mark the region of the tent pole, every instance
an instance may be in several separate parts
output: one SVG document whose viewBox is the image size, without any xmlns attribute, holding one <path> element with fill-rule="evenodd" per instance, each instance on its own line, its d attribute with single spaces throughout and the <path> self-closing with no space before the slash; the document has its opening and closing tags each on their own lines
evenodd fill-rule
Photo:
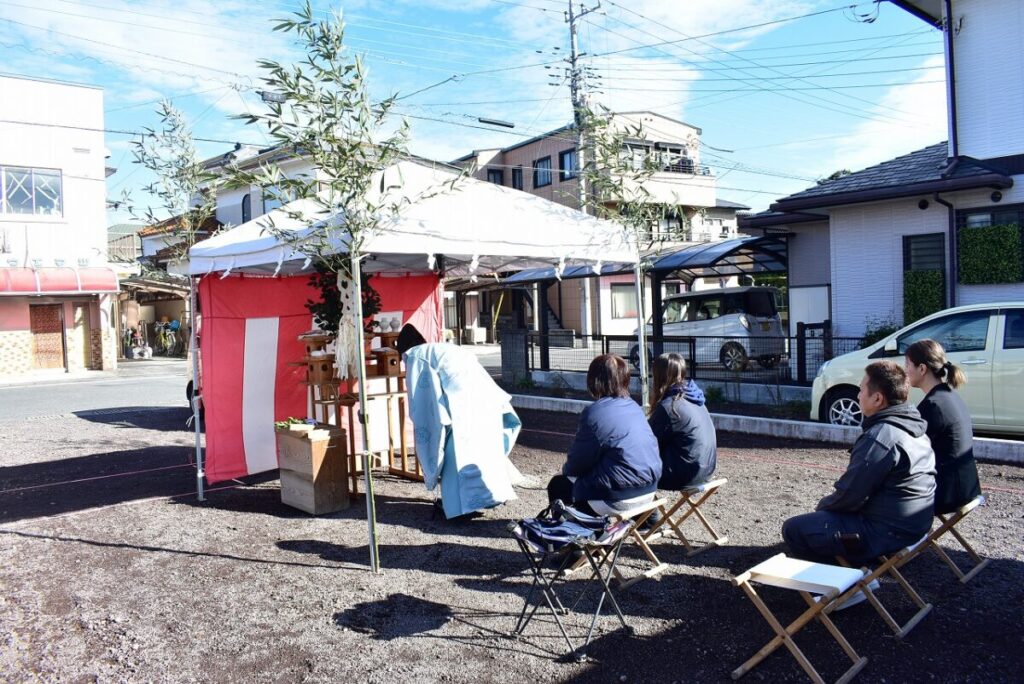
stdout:
<svg viewBox="0 0 1024 684">
<path fill-rule="evenodd" d="M 643 280 L 642 265 L 639 258 L 634 267 L 636 299 L 638 326 L 638 346 L 639 376 L 641 395 L 641 405 L 646 413 L 649 405 L 649 393 L 647 360 L 648 360 L 646 340 L 646 321 L 643 298 Z"/>
<path fill-rule="evenodd" d="M 205 500 L 204 487 L 204 479 L 205 475 L 201 440 L 200 410 L 199 377 L 196 319 L 197 298 L 195 278 L 189 277 L 189 322 L 190 334 L 189 349 L 192 365 L 192 396 L 190 400 L 192 405 L 194 433 L 194 440 L 197 486 L 197 498 L 200 502 Z"/>
<path fill-rule="evenodd" d="M 364 324 L 362 306 L 361 275 L 360 256 L 357 249 L 350 254 L 351 264 L 350 273 L 352 278 L 353 296 L 352 312 L 355 319 L 354 323 L 358 332 L 356 355 L 359 403 L 358 418 L 361 430 L 362 451 L 361 456 L 364 477 L 371 569 L 373 573 L 380 573 L 379 552 L 376 533 L 376 522 L 375 499 L 371 467 L 371 458 L 369 446 L 369 419 L 366 402 L 366 378 L 364 342 Z"/>
</svg>

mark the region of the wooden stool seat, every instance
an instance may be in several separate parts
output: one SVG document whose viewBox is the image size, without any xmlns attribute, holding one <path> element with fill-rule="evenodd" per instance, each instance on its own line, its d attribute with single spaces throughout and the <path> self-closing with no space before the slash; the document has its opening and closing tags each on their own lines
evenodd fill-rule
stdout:
<svg viewBox="0 0 1024 684">
<path fill-rule="evenodd" d="M 847 591 L 840 599 L 840 603 L 850 598 L 859 591 L 863 591 L 865 596 L 897 638 L 903 640 L 932 609 L 932 605 L 925 602 L 898 569 L 926 548 L 929 536 L 925 536 L 917 542 L 889 556 L 880 556 L 881 563 L 857 582 L 857 587 Z M 909 599 L 917 606 L 917 610 L 906 623 L 900 625 L 883 605 L 869 585 L 874 581 L 879 580 L 887 574 L 895 579 Z M 845 565 L 846 561 L 839 557 L 838 562 Z"/>
<path fill-rule="evenodd" d="M 951 514 L 940 514 L 936 516 L 942 523 L 929 534 L 925 546 L 936 553 L 956 575 L 961 583 L 967 583 L 989 564 L 990 560 L 980 556 L 955 527 L 966 516 L 977 508 L 985 504 L 985 497 L 980 495 Z M 968 554 L 973 563 L 973 567 L 965 574 L 941 547 L 937 541 L 948 533 L 953 536 Z"/>
<path fill-rule="evenodd" d="M 670 508 L 660 507 L 661 519 L 648 530 L 642 533 L 645 541 L 649 543 L 663 536 L 662 527 L 669 526 L 687 550 L 687 557 L 714 547 L 728 543 L 728 536 L 719 534 L 699 509 L 720 487 L 729 481 L 725 478 L 720 478 L 680 490 L 678 499 Z M 700 545 L 694 545 L 681 530 L 683 524 L 693 514 L 711 536 L 711 540 Z M 677 517 L 677 513 L 683 506 L 687 506 L 686 510 Z"/>
<path fill-rule="evenodd" d="M 733 585 L 741 587 L 775 632 L 775 637 L 743 664 L 732 672 L 732 679 L 739 679 L 781 646 L 785 645 L 807 675 L 818 684 L 825 684 L 823 679 L 794 641 L 793 636 L 813 620 L 819 621 L 836 641 L 853 663 L 836 682 L 843 683 L 850 681 L 867 664 L 867 659 L 859 656 L 828 616 L 845 593 L 860 583 L 867 573 L 862 570 L 799 560 L 778 554 L 734 578 Z M 799 593 L 807 605 L 807 609 L 786 627 L 781 624 L 753 588 L 754 583 L 795 591 Z M 817 602 L 812 594 L 820 596 Z"/>
<path fill-rule="evenodd" d="M 625 589 L 642 580 L 655 577 L 669 568 L 668 564 L 661 562 L 657 556 L 648 544 L 644 535 L 638 530 L 654 512 L 663 508 L 667 501 L 661 497 L 626 511 L 617 512 L 609 517 L 622 520 L 633 520 L 633 525 L 629 528 L 628 537 L 640 547 L 650 564 L 649 568 L 637 576 L 628 579 L 617 566 L 613 569 L 619 588 Z M 565 572 L 571 573 L 587 567 L 586 559 L 581 559 Z"/>
</svg>

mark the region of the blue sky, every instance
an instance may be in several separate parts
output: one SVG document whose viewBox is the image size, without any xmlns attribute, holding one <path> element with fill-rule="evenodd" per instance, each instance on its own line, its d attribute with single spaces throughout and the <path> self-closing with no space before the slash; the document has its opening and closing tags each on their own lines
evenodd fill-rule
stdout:
<svg viewBox="0 0 1024 684">
<path fill-rule="evenodd" d="M 763 209 L 776 197 L 796 191 L 839 168 L 858 169 L 946 139 L 941 33 L 888 3 L 823 0 L 607 0 L 580 25 L 579 43 L 597 77 L 589 83 L 596 99 L 615 110 L 649 109 L 702 128 L 703 160 L 719 178 L 719 196 Z M 0 71 L 87 83 L 105 88 L 106 128 L 132 132 L 157 124 L 154 101 L 168 97 L 186 114 L 198 137 L 225 141 L 199 143 L 200 153 L 211 156 L 229 150 L 231 140 L 264 145 L 265 137 L 229 116 L 260 108 L 258 57 L 290 61 L 301 57 L 282 35 L 271 32 L 271 20 L 285 15 L 296 6 L 286 2 L 167 0 L 0 0 Z M 571 121 L 569 91 L 559 60 L 567 54 L 569 41 L 563 0 L 394 0 L 383 2 L 314 3 L 317 10 L 342 9 L 348 25 L 347 44 L 365 57 L 374 96 L 406 95 L 456 77 L 404 99 L 398 111 L 410 119 L 412 152 L 448 161 L 474 149 L 509 145 Z M 128 134 L 108 133 L 106 139 L 116 173 L 108 181 L 109 198 L 128 188 L 140 204 L 146 175 L 131 162 Z M 478 116 L 514 122 L 511 131 L 479 125 Z M 111 212 L 110 223 L 128 219 L 122 212 Z"/>
</svg>

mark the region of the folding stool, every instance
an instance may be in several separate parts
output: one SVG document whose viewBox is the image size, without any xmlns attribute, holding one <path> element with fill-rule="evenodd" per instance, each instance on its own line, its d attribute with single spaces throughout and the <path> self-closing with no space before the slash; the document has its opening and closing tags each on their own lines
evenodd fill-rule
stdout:
<svg viewBox="0 0 1024 684">
<path fill-rule="evenodd" d="M 775 633 L 775 637 L 731 674 L 734 680 L 740 678 L 781 646 L 785 645 L 808 676 L 817 684 L 825 684 L 823 679 L 794 641 L 793 636 L 813 620 L 819 621 L 833 637 L 852 662 L 851 667 L 837 680 L 837 684 L 848 682 L 867 664 L 867 658 L 859 656 L 828 616 L 838 603 L 838 599 L 867 574 L 863 570 L 803 561 L 778 554 L 734 578 L 733 584 L 742 588 Z M 807 609 L 786 627 L 781 624 L 753 588 L 753 583 L 798 591 L 807 605 Z M 821 595 L 817 602 L 811 594 Z"/>
<path fill-rule="evenodd" d="M 664 506 L 660 507 L 662 518 L 649 530 L 643 534 L 644 540 L 650 542 L 662 536 L 661 528 L 665 525 L 670 526 L 687 550 L 688 557 L 712 547 L 724 545 L 728 542 L 728 536 L 719 534 L 700 511 L 699 507 L 723 485 L 727 483 L 727 479 L 721 478 L 681 490 L 679 498 L 667 511 Z M 694 546 L 681 530 L 681 526 L 691 515 L 695 515 L 697 519 L 711 534 L 712 540 L 699 546 Z M 674 517 L 679 510 L 684 505 L 688 506 L 687 510 L 676 519 Z M 694 500 L 696 496 L 700 497 Z"/>
<path fill-rule="evenodd" d="M 587 537 L 582 536 L 562 545 L 556 543 L 542 544 L 528 536 L 520 521 L 511 523 L 508 527 L 527 559 L 533 576 L 533 581 L 512 634 L 517 638 L 521 636 L 543 602 L 551 613 L 575 660 L 582 662 L 586 659 L 586 650 L 591 641 L 598 617 L 607 598 L 624 629 L 631 634 L 633 630 L 628 625 L 611 590 L 610 579 L 615 571 L 621 548 L 634 524 L 631 520 L 608 521 L 603 534 Z M 584 644 L 577 649 L 570 638 L 559 616 L 574 611 L 595 579 L 600 584 L 602 592 L 598 600 Z M 580 550 L 591 572 L 570 608 L 566 608 L 556 592 L 556 584 L 566 584 L 569 576 L 565 571 L 574 559 L 573 550 Z M 534 601 L 539 590 L 540 597 Z"/>
<path fill-rule="evenodd" d="M 664 498 L 659 498 L 625 511 L 617 512 L 612 518 L 627 520 L 631 519 L 633 523 L 628 532 L 628 538 L 633 540 L 641 549 L 649 562 L 651 566 L 639 575 L 627 579 L 619 567 L 614 567 L 614 574 L 620 588 L 625 589 L 644 579 L 652 578 L 669 568 L 668 564 L 661 562 L 649 545 L 645 534 L 639 529 L 655 511 L 663 509 L 667 502 Z M 584 559 L 580 559 L 577 563 L 565 571 L 567 575 L 588 567 Z M 596 554 L 600 555 L 603 551 L 598 550 Z"/>
<path fill-rule="evenodd" d="M 888 556 L 879 556 L 881 563 L 872 571 L 867 571 L 863 578 L 857 581 L 857 586 L 847 591 L 839 600 L 839 604 L 855 595 L 859 591 L 863 591 L 868 600 L 897 638 L 902 640 L 932 609 L 932 605 L 925 602 L 900 572 L 899 568 L 920 553 L 925 547 L 928 537 L 926 536 L 916 543 Z M 868 586 L 871 582 L 881 579 L 886 574 L 891 575 L 901 587 L 906 595 L 917 607 L 917 612 L 904 624 L 900 625 L 878 599 L 876 595 Z M 836 558 L 841 565 L 848 565 L 844 558 Z"/>
<path fill-rule="evenodd" d="M 985 497 L 980 495 L 951 514 L 936 514 L 943 523 L 930 533 L 925 545 L 932 550 L 946 563 L 959 579 L 961 583 L 967 583 L 991 561 L 981 557 L 955 528 L 958 523 L 972 511 L 985 503 Z M 965 574 L 940 546 L 937 541 L 948 532 L 963 546 L 975 566 Z"/>
</svg>

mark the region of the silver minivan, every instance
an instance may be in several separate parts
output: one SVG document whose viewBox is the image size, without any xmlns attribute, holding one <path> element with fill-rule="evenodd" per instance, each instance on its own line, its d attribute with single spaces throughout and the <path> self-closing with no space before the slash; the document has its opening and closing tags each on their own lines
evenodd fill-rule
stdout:
<svg viewBox="0 0 1024 684">
<path fill-rule="evenodd" d="M 786 356 L 786 341 L 776 303 L 778 292 L 775 288 L 754 286 L 705 290 L 664 297 L 662 309 L 663 333 L 666 337 L 681 336 L 694 338 L 697 363 L 716 358 L 727 370 L 737 372 L 743 370 L 755 359 L 762 368 L 775 368 Z M 688 352 L 688 344 L 667 342 L 663 345 L 666 351 Z M 631 362 L 636 366 L 639 362 L 638 345 L 633 344 L 629 353 Z M 649 323 L 646 328 L 648 335 L 652 334 L 652 327 Z M 651 345 L 647 345 L 649 357 L 653 354 Z"/>
</svg>

